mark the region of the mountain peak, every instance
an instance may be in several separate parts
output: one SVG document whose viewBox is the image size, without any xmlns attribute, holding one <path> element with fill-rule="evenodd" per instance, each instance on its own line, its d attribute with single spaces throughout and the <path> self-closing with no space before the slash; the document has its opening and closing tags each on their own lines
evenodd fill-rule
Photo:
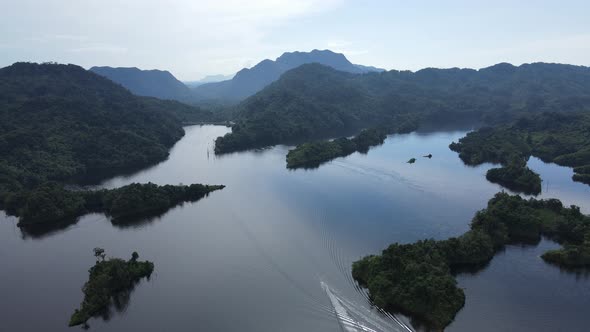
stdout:
<svg viewBox="0 0 590 332">
<path fill-rule="evenodd" d="M 208 84 L 196 87 L 194 91 L 199 99 L 221 99 L 240 100 L 254 94 L 276 80 L 284 73 L 290 70 L 305 64 L 316 63 L 333 68 L 340 71 L 357 74 L 384 71 L 377 68 L 352 64 L 343 54 L 334 52 L 330 50 L 321 50 L 315 49 L 309 52 L 303 52 L 297 51 L 284 53 L 275 60 L 265 59 L 249 69 L 245 68 L 239 71 L 232 80 L 221 82 Z"/>
<path fill-rule="evenodd" d="M 319 50 L 315 49 L 310 52 L 286 52 L 276 59 L 276 63 L 290 67 L 287 69 L 292 69 L 306 63 L 318 63 L 330 66 L 338 70 L 353 72 L 362 72 L 357 68 L 342 54 L 333 52 L 329 50 Z"/>
</svg>

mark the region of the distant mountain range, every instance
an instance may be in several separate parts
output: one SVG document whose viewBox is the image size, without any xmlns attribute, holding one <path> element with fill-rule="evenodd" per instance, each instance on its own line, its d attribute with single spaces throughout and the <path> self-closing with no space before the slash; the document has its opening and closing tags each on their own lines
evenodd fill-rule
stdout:
<svg viewBox="0 0 590 332">
<path fill-rule="evenodd" d="M 106 67 L 93 67 L 89 70 L 107 78 L 121 85 L 129 90 L 134 94 L 140 96 L 149 96 L 161 99 L 169 99 L 181 101 L 186 101 L 190 99 L 191 91 L 187 86 L 175 78 L 170 72 L 158 70 L 141 70 L 134 67 L 130 68 L 118 67 L 120 68 Z"/>
<path fill-rule="evenodd" d="M 310 63 L 318 63 L 332 68 L 341 71 L 358 74 L 373 72 L 380 72 L 385 70 L 377 68 L 353 64 L 342 54 L 333 52 L 329 50 L 314 50 L 310 52 L 289 52 L 282 55 L 274 61 L 267 59 L 262 61 L 250 69 L 243 69 L 238 72 L 233 79 L 221 82 L 205 84 L 199 86 L 193 89 L 193 98 L 196 100 L 228 100 L 239 101 L 254 94 L 278 79 L 282 74 L 291 69 Z"/>
<path fill-rule="evenodd" d="M 230 80 L 236 75 L 234 74 L 230 75 L 209 75 L 204 77 L 203 79 L 195 81 L 184 81 L 183 83 L 190 88 L 192 88 L 208 83 L 212 83 L 219 82 L 227 80 Z"/>
<path fill-rule="evenodd" d="M 344 55 L 327 50 L 314 50 L 310 52 L 286 52 L 274 61 L 267 59 L 262 61 L 250 69 L 244 68 L 233 76 L 216 75 L 208 76 L 201 80 L 183 83 L 178 80 L 168 71 L 152 70 L 142 70 L 135 68 L 92 67 L 90 70 L 124 86 L 134 94 L 142 96 L 150 96 L 162 99 L 172 99 L 187 103 L 218 102 L 238 102 L 256 93 L 278 79 L 284 72 L 308 63 L 318 63 L 340 71 L 358 74 L 373 72 L 381 72 L 385 69 L 367 66 L 352 64 Z"/>
</svg>

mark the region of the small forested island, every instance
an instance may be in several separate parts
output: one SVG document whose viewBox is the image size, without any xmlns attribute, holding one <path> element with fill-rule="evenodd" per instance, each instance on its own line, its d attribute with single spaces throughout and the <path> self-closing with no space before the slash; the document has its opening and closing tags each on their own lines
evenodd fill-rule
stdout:
<svg viewBox="0 0 590 332">
<path fill-rule="evenodd" d="M 541 179 L 539 175 L 526 166 L 526 161 L 517 159 L 512 161 L 507 165 L 500 168 L 493 168 L 487 171 L 486 178 L 489 182 L 497 183 L 513 191 L 520 192 L 531 195 L 537 195 L 541 193 Z"/>
<path fill-rule="evenodd" d="M 287 168 L 293 169 L 300 168 L 310 168 L 317 167 L 323 163 L 339 157 L 343 157 L 358 151 L 359 152 L 365 153 L 373 146 L 382 144 L 386 137 L 385 130 L 380 128 L 374 128 L 372 129 L 365 129 L 352 139 L 345 138 L 341 138 L 330 141 L 321 141 L 301 144 L 289 151 L 286 157 L 287 163 Z"/>
<path fill-rule="evenodd" d="M 551 162 L 564 166 L 573 167 L 574 171 L 573 180 L 590 184 L 590 114 L 586 112 L 577 112 L 575 113 L 544 113 L 522 117 L 510 124 L 492 128 L 486 127 L 467 134 L 457 142 L 450 145 L 451 149 L 459 153 L 459 157 L 468 165 L 477 165 L 487 162 L 509 165 L 513 160 L 527 160 L 531 156 L 537 157 L 546 162 Z M 535 176 L 525 169 L 514 173 L 514 175 L 523 175 L 530 180 Z"/>
<path fill-rule="evenodd" d="M 95 248 L 94 252 L 97 259 L 96 263 L 89 271 L 89 279 L 83 286 L 84 299 L 79 308 L 75 310 L 70 319 L 69 326 L 74 326 L 84 324 L 93 316 L 99 314 L 108 308 L 113 296 L 123 292 L 129 291 L 143 278 L 149 278 L 154 270 L 154 263 L 147 261 L 142 262 L 138 261 L 139 256 L 137 252 L 133 252 L 131 258 L 127 261 L 117 258 L 113 258 L 105 259 L 104 249 L 99 248 Z"/>
<path fill-rule="evenodd" d="M 412 164 L 414 164 L 416 162 L 416 158 L 412 158 L 408 160 L 407 163 Z"/>
<path fill-rule="evenodd" d="M 210 192 L 224 188 L 224 185 L 203 185 L 199 184 L 185 185 L 169 185 L 159 186 L 153 183 L 141 184 L 135 183 L 115 189 L 89 190 L 80 190 L 76 191 L 66 189 L 60 184 L 56 182 L 46 182 L 32 190 L 20 192 L 13 196 L 6 209 L 20 217 L 19 226 L 53 223 L 68 219 L 73 219 L 90 212 L 101 212 L 109 215 L 114 223 L 130 218 L 145 217 L 161 213 L 183 202 L 196 201 L 206 196 Z"/>
<path fill-rule="evenodd" d="M 373 302 L 380 307 L 392 311 L 397 311 L 407 314 L 434 329 L 441 330 L 451 323 L 459 310 L 464 306 L 465 298 L 463 290 L 458 288 L 454 275 L 464 268 L 475 269 L 482 268 L 492 257 L 508 243 L 525 243 L 538 242 L 542 236 L 546 236 L 563 245 L 562 249 L 548 251 L 541 257 L 547 262 L 567 269 L 582 268 L 590 268 L 590 217 L 583 215 L 575 205 L 566 209 L 558 199 L 540 200 L 532 199 L 528 200 L 502 192 L 495 195 L 488 203 L 487 208 L 478 212 L 472 220 L 470 231 L 456 238 L 441 241 L 425 240 L 410 244 L 393 244 L 383 251 L 381 255 L 371 255 L 353 263 L 352 273 L 355 280 L 368 289 Z"/>
</svg>

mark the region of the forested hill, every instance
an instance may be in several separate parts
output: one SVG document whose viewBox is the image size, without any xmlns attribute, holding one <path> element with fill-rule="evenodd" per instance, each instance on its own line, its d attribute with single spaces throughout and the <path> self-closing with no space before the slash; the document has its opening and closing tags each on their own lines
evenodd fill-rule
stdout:
<svg viewBox="0 0 590 332">
<path fill-rule="evenodd" d="M 391 125 L 398 114 L 412 114 L 421 120 L 439 123 L 470 120 L 474 121 L 503 122 L 513 119 L 515 115 L 548 111 L 569 111 L 590 110 L 590 68 L 586 67 L 556 64 L 538 63 L 517 66 L 503 63 L 479 70 L 467 69 L 426 69 L 415 72 L 405 71 L 392 71 L 359 75 L 337 71 L 331 68 L 317 64 L 305 64 L 282 75 L 280 79 L 239 105 L 238 116 L 232 133 L 216 140 L 216 151 L 220 153 L 332 135 L 336 132 L 358 130 L 363 127 L 378 125 Z"/>
<path fill-rule="evenodd" d="M 141 96 L 149 96 L 158 98 L 185 101 L 189 99 L 190 89 L 184 84 L 178 80 L 168 71 L 154 70 L 141 70 L 137 68 L 131 68 L 93 67 L 89 70 L 120 84 L 135 94 Z"/>
<path fill-rule="evenodd" d="M 363 73 L 384 71 L 381 69 L 373 67 L 352 64 L 343 54 L 333 52 L 329 50 L 314 50 L 310 52 L 286 52 L 275 60 L 265 59 L 250 69 L 245 68 L 238 72 L 231 80 L 201 85 L 193 89 L 193 96 L 194 100 L 210 100 L 239 101 L 254 94 L 278 79 L 284 73 L 289 70 L 300 66 L 304 64 L 317 63 L 328 66 L 337 70 L 353 73 Z"/>
<path fill-rule="evenodd" d="M 168 156 L 168 149 L 184 135 L 180 120 L 170 111 L 185 105 L 136 96 L 112 81 L 74 65 L 17 63 L 0 70 L 0 206 L 15 193 L 23 189 L 32 188 L 48 180 L 68 182 L 83 178 L 89 175 L 101 177 L 125 170 L 136 169 L 164 159 Z"/>
<path fill-rule="evenodd" d="M 214 122 L 222 119 L 217 115 L 210 111 L 202 109 L 196 106 L 190 106 L 185 103 L 191 103 L 191 92 L 189 88 L 179 81 L 169 71 L 151 70 L 142 70 L 134 68 L 92 67 L 89 71 L 93 72 L 110 80 L 122 86 L 137 96 L 152 97 L 151 102 L 147 103 L 152 107 L 166 109 L 177 117 L 181 121 L 190 123 L 203 122 Z"/>
</svg>

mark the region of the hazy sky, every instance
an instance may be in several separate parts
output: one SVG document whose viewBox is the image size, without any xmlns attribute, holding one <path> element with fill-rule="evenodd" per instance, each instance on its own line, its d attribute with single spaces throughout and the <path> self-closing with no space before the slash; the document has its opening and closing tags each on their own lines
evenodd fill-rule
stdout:
<svg viewBox="0 0 590 332">
<path fill-rule="evenodd" d="M 144 69 L 166 69 L 182 80 L 198 79 L 207 74 L 231 74 L 244 67 L 249 67 L 266 58 L 274 59 L 285 51 L 327 49 L 344 53 L 352 62 L 386 68 L 415 70 L 426 67 L 465 67 L 480 68 L 500 62 L 520 63 L 539 61 L 590 65 L 590 0 L 571 1 L 517 0 L 512 1 L 370 0 L 216 0 L 212 1 L 190 0 L 0 0 L 0 67 L 19 61 L 53 61 L 78 64 L 88 68 L 94 65 L 135 66 Z"/>
</svg>

